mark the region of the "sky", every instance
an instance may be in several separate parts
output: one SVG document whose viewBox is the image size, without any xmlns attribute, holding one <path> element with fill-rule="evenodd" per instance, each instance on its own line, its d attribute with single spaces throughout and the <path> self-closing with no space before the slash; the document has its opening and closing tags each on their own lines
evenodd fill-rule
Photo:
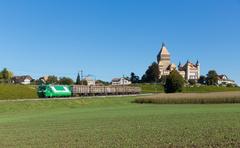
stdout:
<svg viewBox="0 0 240 148">
<path fill-rule="evenodd" d="M 28 74 L 36 78 L 46 75 L 66 76 L 76 79 L 78 71 L 83 70 L 84 75 L 92 75 L 94 78 L 109 81 L 115 77 L 128 76 L 132 71 L 141 77 L 152 62 L 156 61 L 156 57 L 163 41 L 171 54 L 172 62 L 177 64 L 180 62 L 185 63 L 188 59 L 195 63 L 198 59 L 201 64 L 201 74 L 204 75 L 210 70 L 214 69 L 220 74 L 225 74 L 230 78 L 236 81 L 240 85 L 240 0 L 0 0 L 0 69 L 6 67 L 15 73 L 15 75 L 23 75 Z"/>
</svg>

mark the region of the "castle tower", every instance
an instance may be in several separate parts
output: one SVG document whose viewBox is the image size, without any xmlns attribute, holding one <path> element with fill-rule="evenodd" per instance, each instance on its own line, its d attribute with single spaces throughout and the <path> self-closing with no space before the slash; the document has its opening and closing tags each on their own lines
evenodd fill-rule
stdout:
<svg viewBox="0 0 240 148">
<path fill-rule="evenodd" d="M 171 65 L 170 54 L 167 49 L 164 43 L 163 43 L 160 51 L 157 57 L 157 60 L 159 67 L 160 74 L 159 78 L 161 78 L 161 76 L 166 75 L 168 75 L 170 72 L 168 69 L 169 66 Z"/>
</svg>

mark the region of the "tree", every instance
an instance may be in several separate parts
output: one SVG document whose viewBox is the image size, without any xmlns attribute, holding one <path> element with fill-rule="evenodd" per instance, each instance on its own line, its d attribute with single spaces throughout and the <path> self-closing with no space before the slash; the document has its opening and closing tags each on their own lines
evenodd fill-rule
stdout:
<svg viewBox="0 0 240 148">
<path fill-rule="evenodd" d="M 13 77 L 13 73 L 6 68 L 4 68 L 0 73 L 0 79 L 4 80 L 2 81 L 5 82 L 10 82 L 11 78 Z"/>
<path fill-rule="evenodd" d="M 4 68 L 1 73 L 3 79 L 5 80 L 9 80 L 13 77 L 13 73 L 6 68 Z"/>
<path fill-rule="evenodd" d="M 96 80 L 96 85 L 110 85 L 110 83 L 106 81 L 100 80 Z"/>
<path fill-rule="evenodd" d="M 207 85 L 217 85 L 218 81 L 218 75 L 216 71 L 214 70 L 210 70 L 207 75 L 206 81 Z"/>
<path fill-rule="evenodd" d="M 184 86 L 184 80 L 182 76 L 177 72 L 179 71 L 174 70 L 167 76 L 166 80 L 166 84 L 164 85 L 164 89 L 166 93 L 170 93 L 181 92 Z"/>
<path fill-rule="evenodd" d="M 80 83 L 82 85 L 88 85 L 88 82 L 85 80 L 81 80 Z"/>
<path fill-rule="evenodd" d="M 59 84 L 64 85 L 70 85 L 74 84 L 73 80 L 71 78 L 65 77 L 61 77 L 59 80 Z"/>
<path fill-rule="evenodd" d="M 48 76 L 48 78 L 46 82 L 48 84 L 58 84 L 58 80 L 57 76 L 51 75 L 52 76 Z"/>
<path fill-rule="evenodd" d="M 153 62 L 152 65 L 150 65 L 145 73 L 142 78 L 142 82 L 149 82 L 147 83 L 158 82 L 159 80 L 159 73 L 160 75 L 159 71 L 159 67 L 157 63 L 155 62 Z"/>
<path fill-rule="evenodd" d="M 139 76 L 136 76 L 135 73 L 132 72 L 130 75 L 132 75 L 130 77 L 130 81 L 133 83 L 138 83 L 139 81 Z"/>
<path fill-rule="evenodd" d="M 167 76 L 165 75 L 161 76 L 161 77 L 159 81 L 162 85 L 165 85 L 166 83 Z"/>
<path fill-rule="evenodd" d="M 204 76 L 200 76 L 199 81 L 198 79 L 198 83 L 199 83 L 203 85 L 207 84 L 206 83 L 206 77 Z"/>
<path fill-rule="evenodd" d="M 81 83 L 80 75 L 79 72 L 76 80 L 76 84 L 78 85 L 82 84 Z"/>
</svg>

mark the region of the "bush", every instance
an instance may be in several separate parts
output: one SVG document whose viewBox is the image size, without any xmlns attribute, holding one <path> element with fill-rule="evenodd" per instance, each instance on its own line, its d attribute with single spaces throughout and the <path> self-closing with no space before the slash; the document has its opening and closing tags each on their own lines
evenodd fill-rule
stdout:
<svg viewBox="0 0 240 148">
<path fill-rule="evenodd" d="M 191 85 L 196 85 L 196 80 L 191 79 L 187 81 L 189 82 L 188 83 Z"/>
<path fill-rule="evenodd" d="M 184 85 L 184 80 L 182 76 L 175 70 L 174 70 L 170 73 L 171 74 L 167 76 L 166 80 L 166 84 L 164 85 L 164 89 L 166 93 L 169 93 L 182 92 Z"/>
</svg>

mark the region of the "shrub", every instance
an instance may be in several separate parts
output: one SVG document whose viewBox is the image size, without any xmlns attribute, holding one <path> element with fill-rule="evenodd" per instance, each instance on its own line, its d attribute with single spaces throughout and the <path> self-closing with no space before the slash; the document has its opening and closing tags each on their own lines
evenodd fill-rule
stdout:
<svg viewBox="0 0 240 148">
<path fill-rule="evenodd" d="M 184 80 L 182 76 L 175 70 L 174 70 L 170 73 L 171 74 L 167 76 L 166 80 L 166 84 L 164 85 L 164 89 L 166 93 L 169 93 L 182 92 L 184 85 Z"/>
<path fill-rule="evenodd" d="M 188 83 L 191 85 L 196 85 L 196 80 L 192 79 L 191 79 L 187 81 L 189 82 Z"/>
</svg>

